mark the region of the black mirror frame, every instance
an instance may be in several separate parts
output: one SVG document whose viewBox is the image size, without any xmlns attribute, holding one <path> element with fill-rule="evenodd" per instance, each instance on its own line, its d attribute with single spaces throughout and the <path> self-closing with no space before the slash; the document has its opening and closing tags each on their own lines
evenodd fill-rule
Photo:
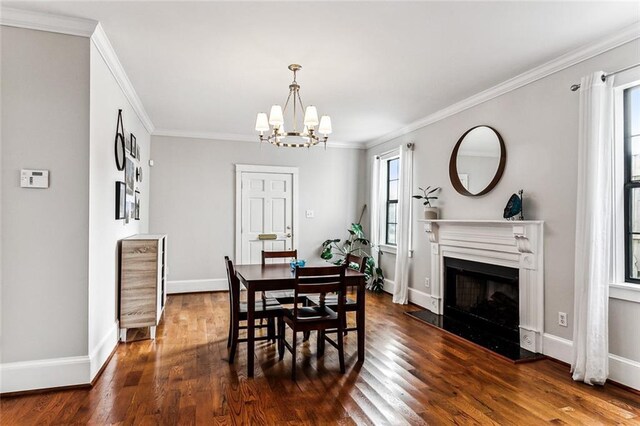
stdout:
<svg viewBox="0 0 640 426">
<path fill-rule="evenodd" d="M 455 146 L 451 155 L 449 166 L 449 175 L 451 183 L 456 191 L 461 194 L 467 196 L 475 197 L 484 195 L 488 193 L 495 187 L 502 177 L 506 163 L 506 158 L 507 156 L 504 142 L 499 132 L 491 126 L 483 125 L 478 125 L 469 129 L 460 137 Z M 490 183 L 480 192 L 476 194 L 472 193 L 463 186 L 459 178 L 457 170 L 457 154 L 462 142 L 468 133 L 479 127 L 486 127 L 492 130 L 497 135 L 500 146 L 500 161 L 496 172 Z"/>
</svg>

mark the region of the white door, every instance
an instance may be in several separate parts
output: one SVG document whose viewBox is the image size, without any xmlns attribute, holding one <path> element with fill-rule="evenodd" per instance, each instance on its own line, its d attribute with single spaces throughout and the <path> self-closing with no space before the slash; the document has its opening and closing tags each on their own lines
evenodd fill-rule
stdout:
<svg viewBox="0 0 640 426">
<path fill-rule="evenodd" d="M 240 213 L 239 217 L 240 223 L 240 257 L 237 262 L 243 264 L 256 264 L 261 263 L 261 250 L 293 250 L 294 229 L 293 224 L 294 173 L 279 173 L 240 171 L 237 175 L 240 180 Z"/>
</svg>

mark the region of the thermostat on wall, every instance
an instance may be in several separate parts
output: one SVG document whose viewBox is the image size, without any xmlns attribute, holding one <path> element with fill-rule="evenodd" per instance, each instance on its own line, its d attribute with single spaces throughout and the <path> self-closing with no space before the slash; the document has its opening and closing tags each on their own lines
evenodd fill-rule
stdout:
<svg viewBox="0 0 640 426">
<path fill-rule="evenodd" d="M 28 188 L 49 188 L 49 170 L 37 170 L 21 169 L 21 187 Z"/>
</svg>

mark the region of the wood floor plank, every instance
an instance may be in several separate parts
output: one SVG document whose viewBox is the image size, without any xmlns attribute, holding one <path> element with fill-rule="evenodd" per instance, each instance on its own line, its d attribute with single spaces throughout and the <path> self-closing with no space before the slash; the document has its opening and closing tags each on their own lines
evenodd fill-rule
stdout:
<svg viewBox="0 0 640 426">
<path fill-rule="evenodd" d="M 328 424 L 351 425 L 402 424 L 558 425 L 595 424 L 640 425 L 640 396 L 616 386 L 593 387 L 572 381 L 567 367 L 548 360 L 527 364 L 513 364 L 406 316 L 404 312 L 418 308 L 392 304 L 389 295 L 367 294 L 366 358 L 363 364 L 357 364 L 357 333 L 351 331 L 345 339 L 346 374 L 340 374 L 336 349 L 328 345 L 323 357 L 317 358 L 315 336 L 300 345 L 297 352 L 298 381 L 290 381 L 291 353 L 279 362 L 275 345 L 265 341 L 256 343 L 254 378 L 247 378 L 246 344 L 239 345 L 234 365 L 228 364 L 227 336 L 228 326 L 228 302 L 226 293 L 170 295 L 155 341 L 148 340 L 148 329 L 131 330 L 128 339 L 135 340 L 120 345 L 92 389 L 65 390 L 0 399 L 0 421 L 1 425 L 108 424 L 154 425 L 158 424 L 281 425 Z"/>
</svg>

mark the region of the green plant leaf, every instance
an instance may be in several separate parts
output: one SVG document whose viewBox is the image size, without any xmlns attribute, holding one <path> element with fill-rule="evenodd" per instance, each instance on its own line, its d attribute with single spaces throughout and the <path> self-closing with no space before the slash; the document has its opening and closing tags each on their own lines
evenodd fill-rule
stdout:
<svg viewBox="0 0 640 426">
<path fill-rule="evenodd" d="M 329 260 L 329 259 L 333 258 L 333 254 L 330 246 L 324 248 L 321 254 L 321 258 L 325 260 Z"/>
</svg>

